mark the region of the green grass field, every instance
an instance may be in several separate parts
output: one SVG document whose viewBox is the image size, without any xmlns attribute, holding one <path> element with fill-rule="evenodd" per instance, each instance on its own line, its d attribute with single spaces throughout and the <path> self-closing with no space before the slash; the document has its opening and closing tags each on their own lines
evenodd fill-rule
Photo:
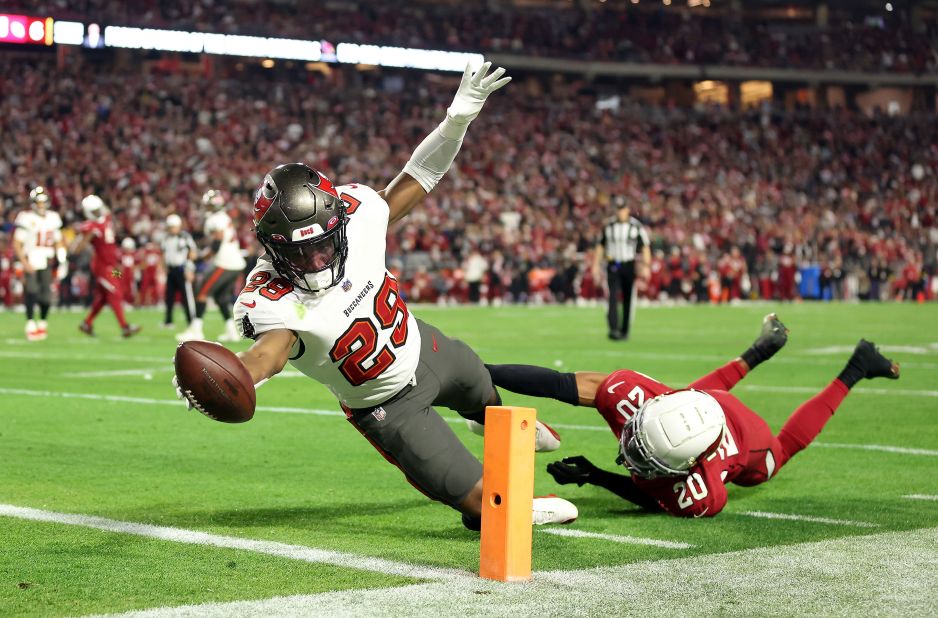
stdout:
<svg viewBox="0 0 938 618">
<path fill-rule="evenodd" d="M 449 611 L 478 616 L 511 609 L 516 615 L 664 615 L 706 611 L 719 614 L 930 614 L 938 604 L 938 311 L 935 305 L 802 305 L 639 309 L 631 342 L 607 342 L 601 308 L 415 308 L 416 315 L 472 345 L 486 361 L 541 364 L 569 371 L 633 368 L 679 387 L 741 353 L 758 332 L 761 315 L 775 309 L 792 331 L 787 348 L 744 380 L 734 392 L 777 430 L 795 407 L 836 376 L 860 336 L 872 339 L 903 366 L 900 381 L 866 381 L 855 389 L 818 439 L 768 484 L 753 488 L 731 487 L 729 506 L 716 519 L 687 521 L 642 512 L 598 488 L 557 487 L 543 467 L 559 456 L 585 454 L 596 464 L 613 469 L 617 444 L 594 410 L 507 396 L 505 402 L 530 405 L 564 437 L 560 452 L 537 455 L 536 493 L 557 493 L 577 503 L 581 517 L 569 530 L 691 545 L 684 548 L 561 536 L 539 529 L 534 534 L 535 583 L 521 586 L 482 582 L 471 575 L 478 567 L 478 536 L 462 528 L 457 513 L 422 497 L 345 421 L 326 389 L 289 370 L 258 390 L 258 413 L 249 424 L 231 426 L 211 421 L 175 401 L 171 385 L 174 333 L 160 329 L 156 311 L 133 314 L 145 331 L 132 341 L 121 340 L 111 314 L 100 317 L 96 339 L 83 338 L 76 329 L 80 314 L 53 314 L 48 341 L 28 344 L 22 337 L 22 315 L 0 314 L 0 615 L 78 615 L 215 603 L 198 611 L 207 615 L 334 614 L 402 615 Z M 15 507 L 211 533 L 233 540 L 224 546 L 104 529 L 99 525 L 37 517 Z M 473 451 L 481 455 L 482 441 L 456 422 L 453 427 Z M 220 333 L 221 319 L 212 314 L 205 333 Z M 767 519 L 752 512 L 791 515 L 799 519 Z M 260 542 L 269 551 L 236 545 L 247 540 Z M 163 608 L 147 615 L 173 615 Z"/>
</svg>

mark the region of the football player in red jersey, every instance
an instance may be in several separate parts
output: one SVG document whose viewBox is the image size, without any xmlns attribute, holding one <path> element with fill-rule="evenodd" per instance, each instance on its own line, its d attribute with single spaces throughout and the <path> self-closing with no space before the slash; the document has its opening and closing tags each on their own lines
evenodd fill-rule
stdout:
<svg viewBox="0 0 938 618">
<path fill-rule="evenodd" d="M 861 338 L 843 371 L 824 389 L 796 409 L 776 436 L 764 420 L 728 391 L 756 366 L 772 357 L 787 341 L 787 330 L 774 314 L 766 316 L 760 336 L 744 354 L 678 391 L 637 371 L 621 370 L 608 374 L 584 372 L 562 374 L 549 369 L 522 365 L 488 365 L 495 386 L 521 394 L 553 398 L 570 404 L 595 407 L 606 421 L 620 443 L 617 461 L 627 467 L 628 476 L 600 469 L 580 455 L 549 464 L 547 469 L 559 484 L 598 485 L 646 509 L 664 511 L 679 517 L 711 517 L 721 512 L 727 501 L 726 482 L 748 487 L 768 481 L 795 455 L 814 440 L 853 386 L 863 378 L 899 378 L 899 365 L 881 355 L 873 344 Z"/>
<path fill-rule="evenodd" d="M 76 242 L 75 254 L 80 253 L 90 244 L 94 253 L 91 265 L 94 288 L 92 306 L 84 321 L 78 327 L 83 333 L 93 336 L 93 321 L 106 304 L 110 305 L 116 316 L 125 338 L 132 336 L 140 331 L 140 327 L 128 324 L 124 316 L 123 301 L 124 284 L 120 264 L 121 254 L 117 244 L 111 217 L 102 199 L 96 195 L 89 195 L 82 200 L 81 207 L 86 219 L 79 228 L 80 235 Z"/>
</svg>

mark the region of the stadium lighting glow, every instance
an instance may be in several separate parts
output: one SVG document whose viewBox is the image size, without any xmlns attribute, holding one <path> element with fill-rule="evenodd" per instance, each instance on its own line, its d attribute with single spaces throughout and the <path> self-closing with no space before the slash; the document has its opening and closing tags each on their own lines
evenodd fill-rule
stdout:
<svg viewBox="0 0 938 618">
<path fill-rule="evenodd" d="M 483 54 L 409 48 L 341 43 L 335 47 L 326 41 L 247 36 L 114 26 L 106 26 L 103 32 L 104 47 L 225 55 L 271 59 L 297 60 L 307 62 L 327 62 L 461 72 L 467 64 L 480 65 L 483 61 Z M 84 44 L 85 25 L 79 22 L 57 22 L 62 27 L 56 31 L 55 43 L 78 45 Z M 90 25 L 87 33 L 90 39 L 92 34 Z M 4 26 L 0 21 L 0 37 Z"/>
<path fill-rule="evenodd" d="M 62 21 L 57 21 L 54 23 L 53 36 L 53 40 L 56 44 L 75 45 L 81 45 L 84 37 L 84 24 L 80 22 Z"/>
<path fill-rule="evenodd" d="M 51 17 L 37 17 L 7 14 L 0 14 L 0 42 L 24 44 L 40 44 L 49 45 L 53 44 L 52 31 L 54 22 Z"/>
<path fill-rule="evenodd" d="M 336 50 L 336 58 L 339 63 L 361 64 L 381 66 L 462 72 L 468 62 L 479 66 L 483 61 L 483 54 L 429 50 L 383 46 L 363 45 L 348 43 L 340 43 Z"/>
<path fill-rule="evenodd" d="M 892 3 L 888 2 L 887 2 L 885 6 L 885 7 L 888 12 L 892 12 L 893 11 L 893 7 Z"/>
</svg>

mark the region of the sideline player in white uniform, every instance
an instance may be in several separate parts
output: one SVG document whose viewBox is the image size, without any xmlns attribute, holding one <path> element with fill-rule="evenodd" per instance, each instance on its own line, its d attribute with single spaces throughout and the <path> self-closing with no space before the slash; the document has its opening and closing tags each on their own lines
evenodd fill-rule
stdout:
<svg viewBox="0 0 938 618">
<path fill-rule="evenodd" d="M 67 256 L 61 232 L 62 222 L 59 214 L 49 209 L 49 195 L 42 186 L 37 186 L 30 193 L 31 209 L 20 212 L 15 219 L 14 251 L 24 270 L 25 285 L 24 302 L 27 321 L 25 331 L 27 340 L 36 341 L 45 339 L 47 335 L 47 318 L 51 303 L 52 271 L 50 261 L 54 256 L 58 264 L 56 276 L 59 281 L 67 275 Z M 40 314 L 38 323 L 34 320 L 35 304 L 39 305 Z"/>
<path fill-rule="evenodd" d="M 205 273 L 196 295 L 196 315 L 186 330 L 176 336 L 178 341 L 204 339 L 203 326 L 203 319 L 208 298 L 212 297 L 218 306 L 225 323 L 225 332 L 217 338 L 221 341 L 236 341 L 240 338 L 231 315 L 230 304 L 234 283 L 246 267 L 246 262 L 242 254 L 234 224 L 225 209 L 225 199 L 218 190 L 209 190 L 203 196 L 201 204 L 211 212 L 204 222 L 204 233 L 206 238 L 210 239 L 210 246 L 203 259 L 211 258 L 212 268 Z"/>
<path fill-rule="evenodd" d="M 280 372 L 288 361 L 306 375 L 326 385 L 339 400 L 350 422 L 423 493 L 462 512 L 465 526 L 479 528 L 482 493 L 482 467 L 432 407 L 439 404 L 455 410 L 465 417 L 483 423 L 485 407 L 501 401 L 480 358 L 467 346 L 412 316 L 399 293 L 398 283 L 385 267 L 387 225 L 406 216 L 436 185 L 454 161 L 470 122 L 478 115 L 488 95 L 509 82 L 501 68 L 488 75 L 489 62 L 473 73 L 467 68 L 455 98 L 442 123 L 417 148 L 404 170 L 381 192 L 355 183 L 336 187 L 325 176 L 301 163 L 282 165 L 269 172 L 255 197 L 254 219 L 257 238 L 266 250 L 235 304 L 235 319 L 242 334 L 256 342 L 240 356 L 256 384 Z M 533 523 L 564 523 L 577 518 L 576 507 L 558 497 L 535 498 Z M 556 450 L 560 442 L 553 430 L 538 421 L 536 450 Z"/>
</svg>

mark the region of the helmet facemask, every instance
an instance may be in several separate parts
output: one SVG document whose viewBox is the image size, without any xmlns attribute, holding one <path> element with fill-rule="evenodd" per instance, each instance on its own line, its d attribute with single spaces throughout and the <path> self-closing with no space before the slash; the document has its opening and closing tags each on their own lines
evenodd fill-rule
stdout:
<svg viewBox="0 0 938 618">
<path fill-rule="evenodd" d="M 257 237 L 269 255 L 275 269 L 296 287 L 309 292 L 321 291 L 332 287 L 343 279 L 348 250 L 346 235 L 347 218 L 343 212 L 336 226 L 325 233 L 306 240 L 295 242 L 279 242 L 257 229 Z"/>
<path fill-rule="evenodd" d="M 648 406 L 662 398 L 660 396 L 645 402 L 638 411 L 625 425 L 620 436 L 619 451 L 616 463 L 623 465 L 632 472 L 644 478 L 652 478 L 684 475 L 693 465 L 714 453 L 722 442 L 726 429 L 724 422 L 717 438 L 707 446 L 699 451 L 676 466 L 655 455 L 655 450 L 648 441 L 644 425 Z"/>
</svg>

